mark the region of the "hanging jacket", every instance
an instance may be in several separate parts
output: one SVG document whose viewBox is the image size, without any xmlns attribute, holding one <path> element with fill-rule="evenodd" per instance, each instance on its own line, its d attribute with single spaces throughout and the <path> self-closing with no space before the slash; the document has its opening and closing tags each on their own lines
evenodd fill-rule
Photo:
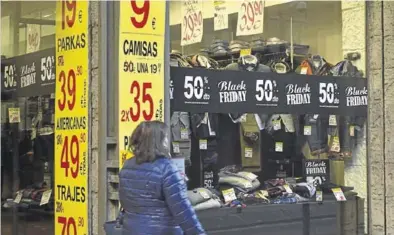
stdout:
<svg viewBox="0 0 394 235">
<path fill-rule="evenodd" d="M 303 127 L 299 131 L 301 135 L 305 138 L 307 146 L 310 151 L 310 154 L 306 154 L 304 150 L 304 155 L 310 155 L 304 157 L 311 157 L 319 155 L 328 151 L 328 142 L 327 138 L 328 132 L 328 115 L 319 115 L 307 114 L 300 118 L 303 123 Z M 318 76 L 330 75 L 332 66 L 331 64 L 325 61 L 325 59 L 320 56 L 315 56 L 301 62 L 300 66 L 296 69 L 296 73 L 300 74 L 309 75 L 320 75 Z M 304 128 L 307 126 L 311 128 L 311 135 L 304 136 Z M 319 67 L 315 67 L 313 58 L 320 64 Z"/>
<path fill-rule="evenodd" d="M 191 114 L 191 125 L 192 131 L 197 138 L 201 139 L 205 139 L 210 137 L 214 137 L 218 135 L 218 114 L 210 113 L 193 113 L 195 114 Z"/>
<path fill-rule="evenodd" d="M 358 135 L 362 135 L 362 132 L 356 130 L 360 130 L 364 125 L 365 121 L 365 117 L 344 116 L 340 116 L 338 124 L 339 128 L 340 150 L 344 157 L 350 157 L 352 152 L 357 143 Z M 338 63 L 331 69 L 331 73 L 335 76 L 356 77 L 362 79 L 362 72 L 359 71 L 357 67 L 353 65 L 351 61 L 345 60 Z M 351 128 L 353 128 L 356 127 L 355 129 L 351 131 Z"/>
<path fill-rule="evenodd" d="M 300 74 L 309 75 L 320 75 L 318 76 L 330 75 L 331 73 L 331 71 L 330 71 L 333 66 L 333 65 L 327 62 L 326 62 L 324 58 L 321 58 L 319 62 L 320 64 L 320 66 L 316 68 L 313 64 L 313 63 L 312 59 L 307 59 L 301 62 L 300 66 L 296 69 L 296 73 Z"/>
<path fill-rule="evenodd" d="M 123 222 L 123 235 L 162 235 L 166 234 L 177 235 L 194 235 L 205 234 L 203 229 L 187 196 L 186 185 L 176 166 L 168 158 L 159 158 L 153 162 L 149 163 L 137 164 L 135 157 L 126 161 L 119 175 L 119 196 L 121 204 L 125 211 Z"/>
</svg>

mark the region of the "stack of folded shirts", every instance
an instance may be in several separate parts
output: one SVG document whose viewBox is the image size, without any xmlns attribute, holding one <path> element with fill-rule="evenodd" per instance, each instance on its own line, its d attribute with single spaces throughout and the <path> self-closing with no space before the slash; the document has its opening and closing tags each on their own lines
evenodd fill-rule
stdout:
<svg viewBox="0 0 394 235">
<path fill-rule="evenodd" d="M 195 188 L 197 189 L 187 191 L 188 197 L 195 210 L 197 211 L 215 208 L 219 208 L 223 205 L 222 204 L 218 196 L 213 193 L 209 190 L 204 188 Z"/>
<path fill-rule="evenodd" d="M 215 39 L 217 40 L 213 40 L 213 41 L 209 48 L 210 53 L 216 56 L 226 55 L 228 53 L 229 49 L 229 43 L 227 41 L 221 40 Z"/>
<path fill-rule="evenodd" d="M 266 44 L 266 43 L 264 39 L 256 39 L 252 41 L 251 44 L 251 48 L 255 48 L 253 49 L 259 48 L 263 48 Z"/>
<path fill-rule="evenodd" d="M 237 53 L 235 52 L 240 52 L 240 50 L 244 49 L 248 49 L 250 48 L 250 44 L 248 42 L 237 40 L 233 40 L 235 41 L 231 41 L 229 46 L 229 50 L 232 52 Z"/>
<path fill-rule="evenodd" d="M 257 178 L 257 176 L 252 173 L 248 172 L 242 172 L 233 173 L 235 172 L 225 171 L 221 170 L 218 175 L 219 175 L 219 185 L 222 186 L 228 186 L 233 188 L 240 192 L 242 192 L 246 193 L 251 192 L 255 190 L 260 186 L 260 182 Z"/>
<path fill-rule="evenodd" d="M 288 43 L 288 42 L 275 37 L 271 38 L 270 38 L 266 40 L 266 45 L 271 45 L 284 44 Z"/>
</svg>

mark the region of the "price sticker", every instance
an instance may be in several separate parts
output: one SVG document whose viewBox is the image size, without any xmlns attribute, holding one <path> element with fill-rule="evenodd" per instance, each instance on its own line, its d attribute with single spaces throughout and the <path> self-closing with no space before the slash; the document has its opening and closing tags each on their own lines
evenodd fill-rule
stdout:
<svg viewBox="0 0 394 235">
<path fill-rule="evenodd" d="M 18 191 L 16 194 L 16 196 L 14 200 L 14 203 L 19 204 L 21 200 L 23 195 L 23 191 Z"/>
<path fill-rule="evenodd" d="M 51 188 L 50 190 L 46 190 L 48 191 L 43 192 L 40 202 L 40 206 L 47 204 L 48 204 L 52 193 L 52 192 Z"/>
<path fill-rule="evenodd" d="M 323 195 L 322 191 L 318 190 L 317 192 L 316 190 L 316 201 L 318 202 L 322 202 L 323 200 Z"/>
<path fill-rule="evenodd" d="M 349 125 L 349 135 L 352 137 L 356 136 L 355 135 L 355 128 L 352 124 L 350 127 Z"/>
<path fill-rule="evenodd" d="M 335 152 L 340 152 L 340 144 L 339 137 L 337 136 L 332 136 L 332 141 L 330 151 Z"/>
<path fill-rule="evenodd" d="M 293 192 L 289 185 L 285 184 L 287 185 L 283 185 L 284 188 L 288 194 L 294 193 Z"/>
<path fill-rule="evenodd" d="M 275 151 L 278 152 L 283 152 L 283 142 L 275 142 Z"/>
<path fill-rule="evenodd" d="M 245 158 L 252 158 L 253 156 L 253 149 L 248 147 L 246 147 L 245 150 Z"/>
<path fill-rule="evenodd" d="M 273 123 L 273 129 L 276 130 L 280 130 L 281 128 L 281 121 L 279 120 L 274 120 Z"/>
<path fill-rule="evenodd" d="M 311 135 L 312 127 L 310 126 L 304 126 L 304 135 L 309 136 Z"/>
<path fill-rule="evenodd" d="M 259 34 L 263 34 L 264 18 L 264 10 L 265 4 L 264 6 L 265 1 L 261 0 L 243 0 L 245 1 L 240 1 L 240 5 L 238 14 L 237 27 L 236 36 L 242 36 Z"/>
<path fill-rule="evenodd" d="M 233 201 L 237 199 L 236 194 L 235 196 L 235 192 L 233 188 L 229 188 L 231 189 L 223 190 L 222 193 L 223 197 L 225 201 L 225 203 L 228 203 Z"/>
<path fill-rule="evenodd" d="M 344 195 L 342 190 L 340 189 L 342 188 L 332 188 L 332 191 L 337 201 L 346 201 L 346 197 Z"/>
<path fill-rule="evenodd" d="M 8 108 L 9 123 L 20 123 L 20 109 L 18 108 Z"/>
<path fill-rule="evenodd" d="M 207 150 L 207 140 L 206 139 L 202 139 L 200 140 L 199 141 L 199 149 L 202 150 Z"/>
<path fill-rule="evenodd" d="M 202 0 L 197 0 L 193 1 L 183 1 L 181 8 L 182 19 L 181 28 L 181 46 L 192 45 L 190 44 L 198 43 L 202 41 L 203 33 L 203 23 L 202 4 Z"/>
<path fill-rule="evenodd" d="M 240 52 L 240 56 L 251 55 L 251 48 L 247 48 L 249 49 L 241 49 Z"/>
<path fill-rule="evenodd" d="M 180 147 L 179 142 L 172 142 L 173 148 L 173 152 L 176 153 L 180 153 Z"/>
<path fill-rule="evenodd" d="M 198 191 L 201 196 L 205 199 L 210 199 L 210 197 L 207 192 L 204 191 L 204 190 L 200 190 Z"/>
<path fill-rule="evenodd" d="M 189 133 L 188 129 L 184 128 L 181 128 L 181 139 L 186 140 L 190 139 L 189 138 Z"/>
<path fill-rule="evenodd" d="M 336 115 L 329 115 L 329 126 L 337 126 L 337 124 Z"/>
</svg>

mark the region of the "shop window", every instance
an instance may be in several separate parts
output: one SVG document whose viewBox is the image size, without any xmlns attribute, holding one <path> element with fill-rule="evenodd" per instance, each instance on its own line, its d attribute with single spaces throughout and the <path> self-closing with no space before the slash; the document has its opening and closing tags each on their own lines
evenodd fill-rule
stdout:
<svg viewBox="0 0 394 235">
<path fill-rule="evenodd" d="M 53 187 L 54 133 L 54 125 L 55 61 L 55 12 L 56 2 L 46 1 L 1 1 L 1 22 L 2 26 L 1 37 L 1 90 L 1 147 L 2 163 L 1 202 L 2 210 L 1 219 L 2 224 L 1 234 L 53 234 L 54 215 L 53 206 L 53 195 L 47 193 Z M 45 199 L 45 195 L 50 195 L 49 200 Z"/>
<path fill-rule="evenodd" d="M 347 205 L 353 205 L 358 209 L 343 208 L 341 217 L 355 229 L 367 230 L 367 178 L 365 130 L 367 100 L 365 70 L 365 3 L 357 5 L 342 1 L 266 1 L 260 19 L 263 26 L 260 33 L 251 33 L 246 36 L 238 36 L 240 14 L 244 12 L 242 4 L 249 2 L 258 3 L 262 1 L 172 1 L 170 5 L 171 57 L 173 94 L 171 123 L 173 143 L 172 155 L 185 158 L 186 173 L 189 179 L 189 189 L 200 188 L 217 188 L 222 201 L 230 202 L 241 207 L 242 201 L 252 207 L 258 204 L 298 204 L 305 201 L 315 203 L 323 198 L 324 203 L 331 203 L 331 208 L 337 206 L 343 195 L 347 198 Z M 212 217 L 201 211 L 201 218 L 211 230 L 227 228 L 229 232 L 234 224 L 242 222 L 233 220 L 231 225 L 215 220 L 211 210 Z M 215 31 L 215 2 L 226 9 L 224 17 L 228 18 L 228 28 Z M 281 223 L 276 208 L 267 207 L 260 212 L 278 215 L 278 221 L 263 215 L 265 223 Z M 299 213 L 300 217 L 309 216 L 319 228 L 318 208 L 311 206 L 317 210 L 307 214 Z M 238 226 L 254 226 L 262 221 L 255 219 Z M 290 233 L 291 227 L 282 222 L 283 234 Z M 203 34 L 193 38 L 196 27 Z M 183 30 L 193 31 L 185 38 Z M 277 206 L 279 211 L 286 210 L 284 206 Z M 236 185 L 243 180 L 245 185 Z M 335 227 L 334 219 L 330 225 Z M 331 234 L 343 234 L 335 231 Z M 239 180 L 231 181 L 237 176 Z"/>
</svg>

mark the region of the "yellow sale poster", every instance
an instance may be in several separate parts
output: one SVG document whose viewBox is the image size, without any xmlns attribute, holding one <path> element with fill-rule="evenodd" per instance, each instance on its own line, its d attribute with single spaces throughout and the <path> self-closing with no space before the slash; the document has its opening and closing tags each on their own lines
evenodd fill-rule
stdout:
<svg viewBox="0 0 394 235">
<path fill-rule="evenodd" d="M 54 188 L 55 202 L 55 235 L 88 235 L 88 130 L 89 76 L 88 64 L 89 59 L 88 34 L 88 1 L 69 1 L 63 0 L 57 2 L 56 9 L 56 70 L 55 117 L 55 184 Z"/>
<path fill-rule="evenodd" d="M 119 157 L 120 169 L 123 165 L 124 161 L 132 156 L 129 150 L 129 140 L 132 133 L 136 126 L 143 121 L 158 120 L 164 121 L 164 62 L 166 1 L 133 0 L 129 1 L 120 1 L 120 8 L 119 37 L 119 81 L 118 85 L 119 105 L 119 124 L 118 128 L 119 134 Z"/>
</svg>

